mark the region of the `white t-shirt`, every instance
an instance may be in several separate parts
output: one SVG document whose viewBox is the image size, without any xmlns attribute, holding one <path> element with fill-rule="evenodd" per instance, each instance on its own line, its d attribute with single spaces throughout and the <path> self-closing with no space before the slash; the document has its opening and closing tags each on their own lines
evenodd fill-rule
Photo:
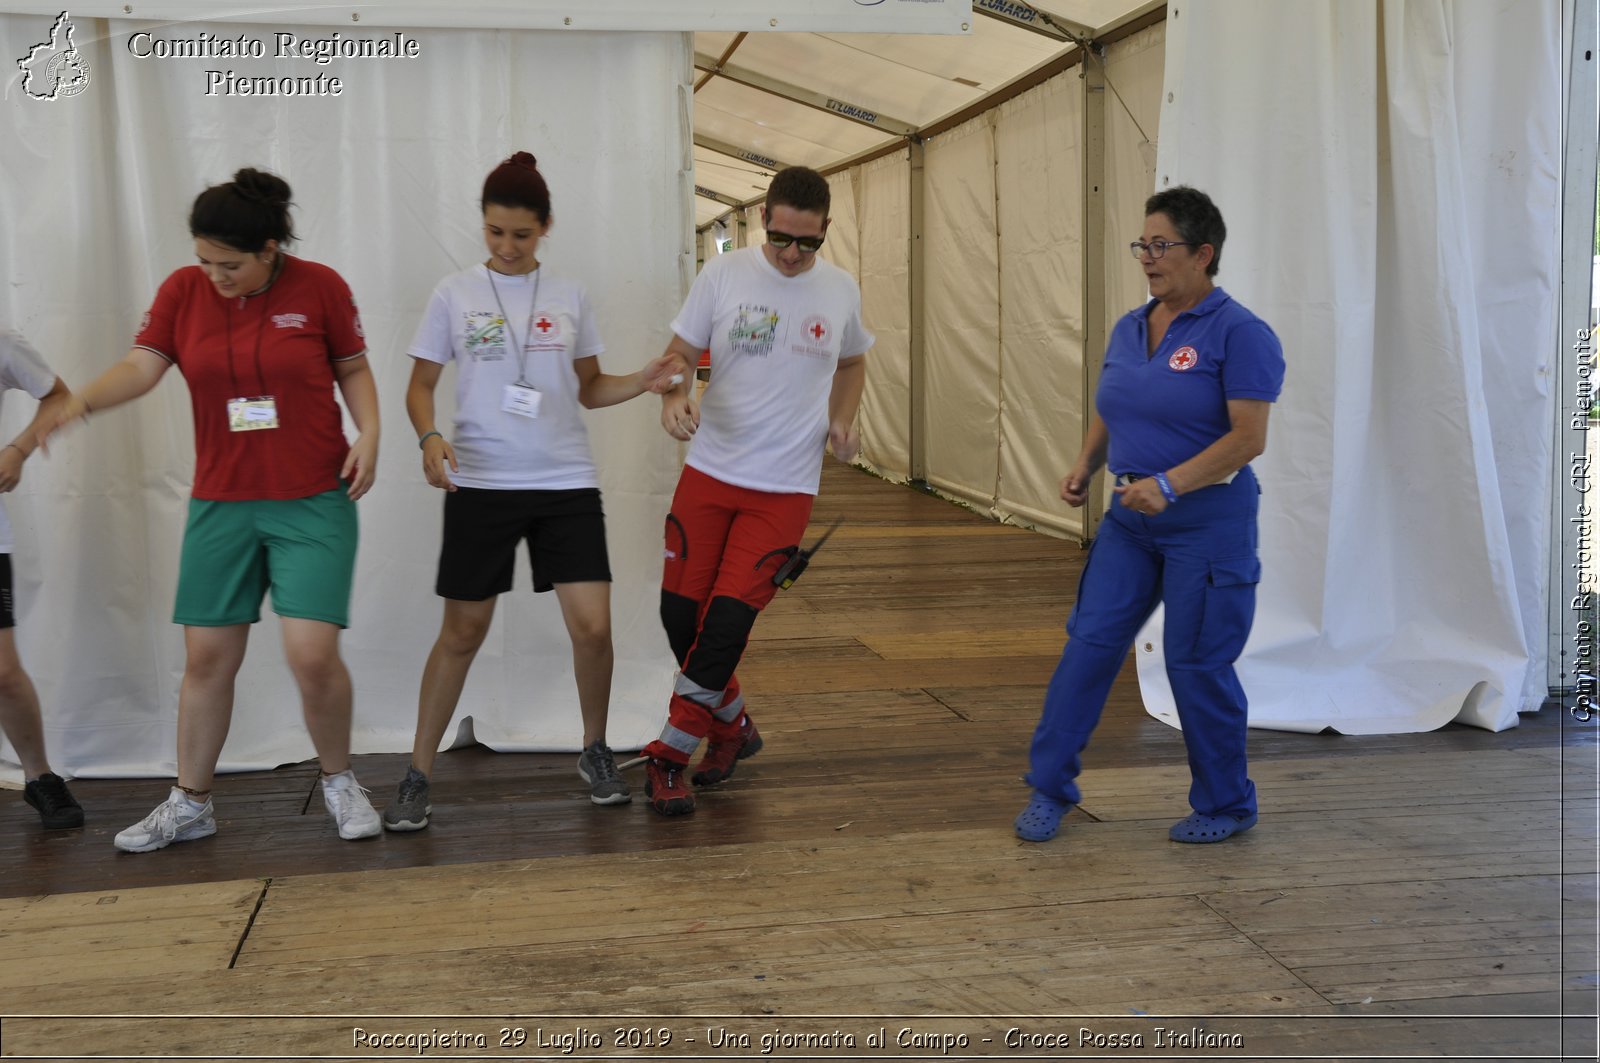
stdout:
<svg viewBox="0 0 1600 1063">
<path fill-rule="evenodd" d="M 717 256 L 704 266 L 671 328 L 688 344 L 711 351 L 711 377 L 701 400 L 701 423 L 691 443 L 685 463 L 726 483 L 760 491 L 817 494 L 827 434 L 829 397 L 838 362 L 867 352 L 875 338 L 862 326 L 860 290 L 853 277 L 820 257 L 802 274 L 788 278 L 767 260 L 760 245 Z"/>
<path fill-rule="evenodd" d="M 478 265 L 443 279 L 435 290 L 408 353 L 413 358 L 444 364 L 457 362 L 456 411 L 450 439 L 460 471 L 448 474 L 458 486 L 507 490 L 530 489 L 550 490 L 598 487 L 598 478 L 579 411 L 579 386 L 572 362 L 604 353 L 582 286 L 549 273 L 544 267 L 527 276 L 492 275 L 486 266 Z M 507 388 L 521 381 L 539 391 L 538 415 L 532 419 L 504 409 Z M 524 346 L 520 363 L 515 349 Z"/>
<path fill-rule="evenodd" d="M 19 334 L 9 330 L 0 330 L 0 401 L 5 390 L 16 389 L 25 391 L 36 399 L 43 399 L 54 387 L 56 375 L 29 342 Z M 0 509 L 0 553 L 9 554 L 14 550 L 13 532 L 2 507 Z"/>
</svg>

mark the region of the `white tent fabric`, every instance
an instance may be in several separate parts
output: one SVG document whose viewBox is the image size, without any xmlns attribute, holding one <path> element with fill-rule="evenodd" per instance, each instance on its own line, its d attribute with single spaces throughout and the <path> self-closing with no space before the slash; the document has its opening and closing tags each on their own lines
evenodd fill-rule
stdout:
<svg viewBox="0 0 1600 1063">
<path fill-rule="evenodd" d="M 910 152 L 903 151 L 854 169 L 859 175 L 857 217 L 860 228 L 860 275 L 864 316 L 875 336 L 859 416 L 863 460 L 889 478 L 903 481 L 909 478 L 910 462 L 908 427 L 910 423 L 910 312 L 908 247 L 910 224 Z"/>
<path fill-rule="evenodd" d="M 1239 667 L 1256 726 L 1363 733 L 1428 730 L 1455 719 L 1495 730 L 1510 726 L 1544 696 L 1543 632 L 1552 403 L 1550 390 L 1560 133 L 1560 17 L 1554 0 L 1512 5 L 1470 0 L 1237 2 L 1226 5 L 1176 4 L 1170 10 L 1158 185 L 1190 184 L 1213 192 L 1231 225 L 1219 282 L 1273 325 L 1286 345 L 1288 378 L 1258 470 L 1264 486 L 1261 528 L 1264 575 L 1254 633 Z M 1172 720 L 1158 618 L 1138 639 L 1139 672 L 1146 705 Z"/>
<path fill-rule="evenodd" d="M 1077 452 L 1072 430 L 1083 396 L 1083 327 L 1078 312 L 1082 283 L 1081 83 L 1077 69 L 1068 71 L 927 143 L 926 255 L 928 476 L 930 483 L 996 517 L 1072 535 L 1088 534 L 1083 513 L 1059 502 L 1059 480 Z M 902 155 L 853 169 L 881 192 L 860 212 L 862 229 L 878 228 L 882 235 L 863 240 L 864 253 L 883 266 L 862 271 L 864 310 L 879 338 L 862 403 L 863 463 L 899 481 L 910 478 L 909 298 L 905 249 L 909 231 L 907 163 Z M 1104 264 L 1109 321 L 1146 297 L 1143 275 L 1126 251 L 1123 230 L 1152 189 L 1165 28 L 1159 23 L 1109 47 L 1106 74 L 1116 91 L 1105 107 L 1108 243 Z"/>
<path fill-rule="evenodd" d="M 421 666 L 436 633 L 441 608 L 432 588 L 439 543 L 441 495 L 423 484 L 403 398 L 410 367 L 404 352 L 434 283 L 484 255 L 477 201 L 484 173 L 514 149 L 534 151 L 551 185 L 555 224 L 543 260 L 587 285 L 608 350 L 603 366 L 626 373 L 660 352 L 694 262 L 688 114 L 691 56 L 686 34 L 417 30 L 427 69 L 351 58 L 314 69 L 344 79 L 341 97 L 207 97 L 204 59 L 135 59 L 124 46 L 129 34 L 161 24 L 77 19 L 76 44 L 92 72 L 88 88 L 72 98 L 40 103 L 11 90 L 3 102 L 6 151 L 0 155 L 0 252 L 4 262 L 0 317 L 28 335 L 70 384 L 84 384 L 124 352 L 161 278 L 194 258 L 184 221 L 194 194 L 248 164 L 279 171 L 294 187 L 300 254 L 338 269 L 360 300 L 385 422 L 377 487 L 360 505 L 362 531 L 351 626 L 342 643 L 356 686 L 355 750 L 409 749 Z M 8 507 L 18 532 L 19 647 L 46 705 L 47 739 L 56 768 L 80 776 L 172 773 L 176 693 L 183 666 L 182 632 L 170 622 L 177 558 L 193 464 L 191 419 L 182 379 L 171 372 L 154 393 L 62 439 L 50 458 L 34 458 Z M 613 567 L 617 665 L 609 737 L 618 748 L 637 748 L 659 729 L 673 666 L 657 617 L 660 529 L 679 458 L 648 399 L 585 415 L 602 478 Z M 457 718 L 472 716 L 477 738 L 501 750 L 577 749 L 581 733 L 567 640 L 553 595 L 531 595 L 525 559 L 471 675 Z M 259 768 L 311 756 L 271 615 L 253 633 L 222 768 Z M 51 18 L 0 15 L 0 54 L 19 56 L 49 33 Z M 271 34 L 271 26 L 183 24 L 182 34 Z M 227 60 L 242 75 L 282 76 L 286 71 L 271 60 Z M 33 404 L 7 403 L 5 431 L 16 432 Z M 452 373 L 440 388 L 441 419 L 449 415 Z"/>
</svg>

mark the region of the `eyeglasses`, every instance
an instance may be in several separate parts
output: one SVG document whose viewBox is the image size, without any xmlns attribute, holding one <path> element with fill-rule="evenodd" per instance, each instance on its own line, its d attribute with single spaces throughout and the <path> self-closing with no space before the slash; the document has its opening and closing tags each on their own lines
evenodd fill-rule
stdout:
<svg viewBox="0 0 1600 1063">
<path fill-rule="evenodd" d="M 788 248 L 792 243 L 804 254 L 812 254 L 819 250 L 825 240 L 825 234 L 814 236 L 796 236 L 778 231 L 766 230 L 766 237 L 767 243 L 780 250 Z"/>
<path fill-rule="evenodd" d="M 1169 248 L 1179 246 L 1195 246 L 1191 243 L 1186 241 L 1168 241 L 1158 238 L 1147 243 L 1142 241 L 1133 241 L 1129 246 L 1132 256 L 1137 259 L 1142 258 L 1147 252 L 1152 259 L 1161 259 Z"/>
</svg>

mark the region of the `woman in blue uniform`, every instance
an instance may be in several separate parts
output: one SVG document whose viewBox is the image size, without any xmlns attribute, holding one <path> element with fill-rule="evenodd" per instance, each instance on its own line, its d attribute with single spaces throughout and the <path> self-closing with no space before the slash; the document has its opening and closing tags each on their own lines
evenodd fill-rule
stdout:
<svg viewBox="0 0 1600 1063">
<path fill-rule="evenodd" d="M 1191 815 L 1173 825 L 1168 836 L 1179 842 L 1217 842 L 1253 827 L 1257 819 L 1256 793 L 1246 768 L 1247 703 L 1233 666 L 1250 633 L 1260 568 L 1257 552 L 1258 484 L 1247 462 L 1264 452 L 1270 406 L 1281 390 L 1285 361 L 1272 329 L 1214 284 L 1226 231 L 1221 214 L 1206 194 L 1179 186 L 1147 199 L 1143 235 L 1131 245 L 1147 276 L 1151 299 L 1116 324 L 1103 362 L 1094 418 L 1077 461 L 1061 483 L 1061 498 L 1073 507 L 1085 504 L 1095 472 L 1105 465 L 1116 478 L 1115 497 L 1090 552 L 1067 629 L 1069 638 L 1048 690 L 1030 752 L 1033 798 L 1014 823 L 1019 838 L 1039 843 L 1054 837 L 1065 812 L 1078 801 L 1081 757 L 1135 636 L 1158 603 L 1165 603 L 1164 653 L 1192 772 Z"/>
</svg>

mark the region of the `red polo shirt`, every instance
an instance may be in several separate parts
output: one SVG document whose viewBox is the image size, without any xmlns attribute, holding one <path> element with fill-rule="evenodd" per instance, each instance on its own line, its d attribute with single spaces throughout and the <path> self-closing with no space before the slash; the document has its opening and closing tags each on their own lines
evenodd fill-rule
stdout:
<svg viewBox="0 0 1600 1063">
<path fill-rule="evenodd" d="M 353 296 L 344 281 L 329 267 L 285 255 L 281 273 L 266 291 L 252 296 L 223 298 L 197 265 L 173 272 L 161 286 L 134 343 L 174 363 L 184 375 L 191 395 L 197 456 L 193 498 L 208 500 L 294 499 L 318 494 L 339 487 L 339 471 L 349 451 L 334 390 L 333 363 L 364 354 L 365 342 Z M 230 432 L 227 406 L 230 399 L 270 396 L 275 400 L 279 428 Z"/>
</svg>

